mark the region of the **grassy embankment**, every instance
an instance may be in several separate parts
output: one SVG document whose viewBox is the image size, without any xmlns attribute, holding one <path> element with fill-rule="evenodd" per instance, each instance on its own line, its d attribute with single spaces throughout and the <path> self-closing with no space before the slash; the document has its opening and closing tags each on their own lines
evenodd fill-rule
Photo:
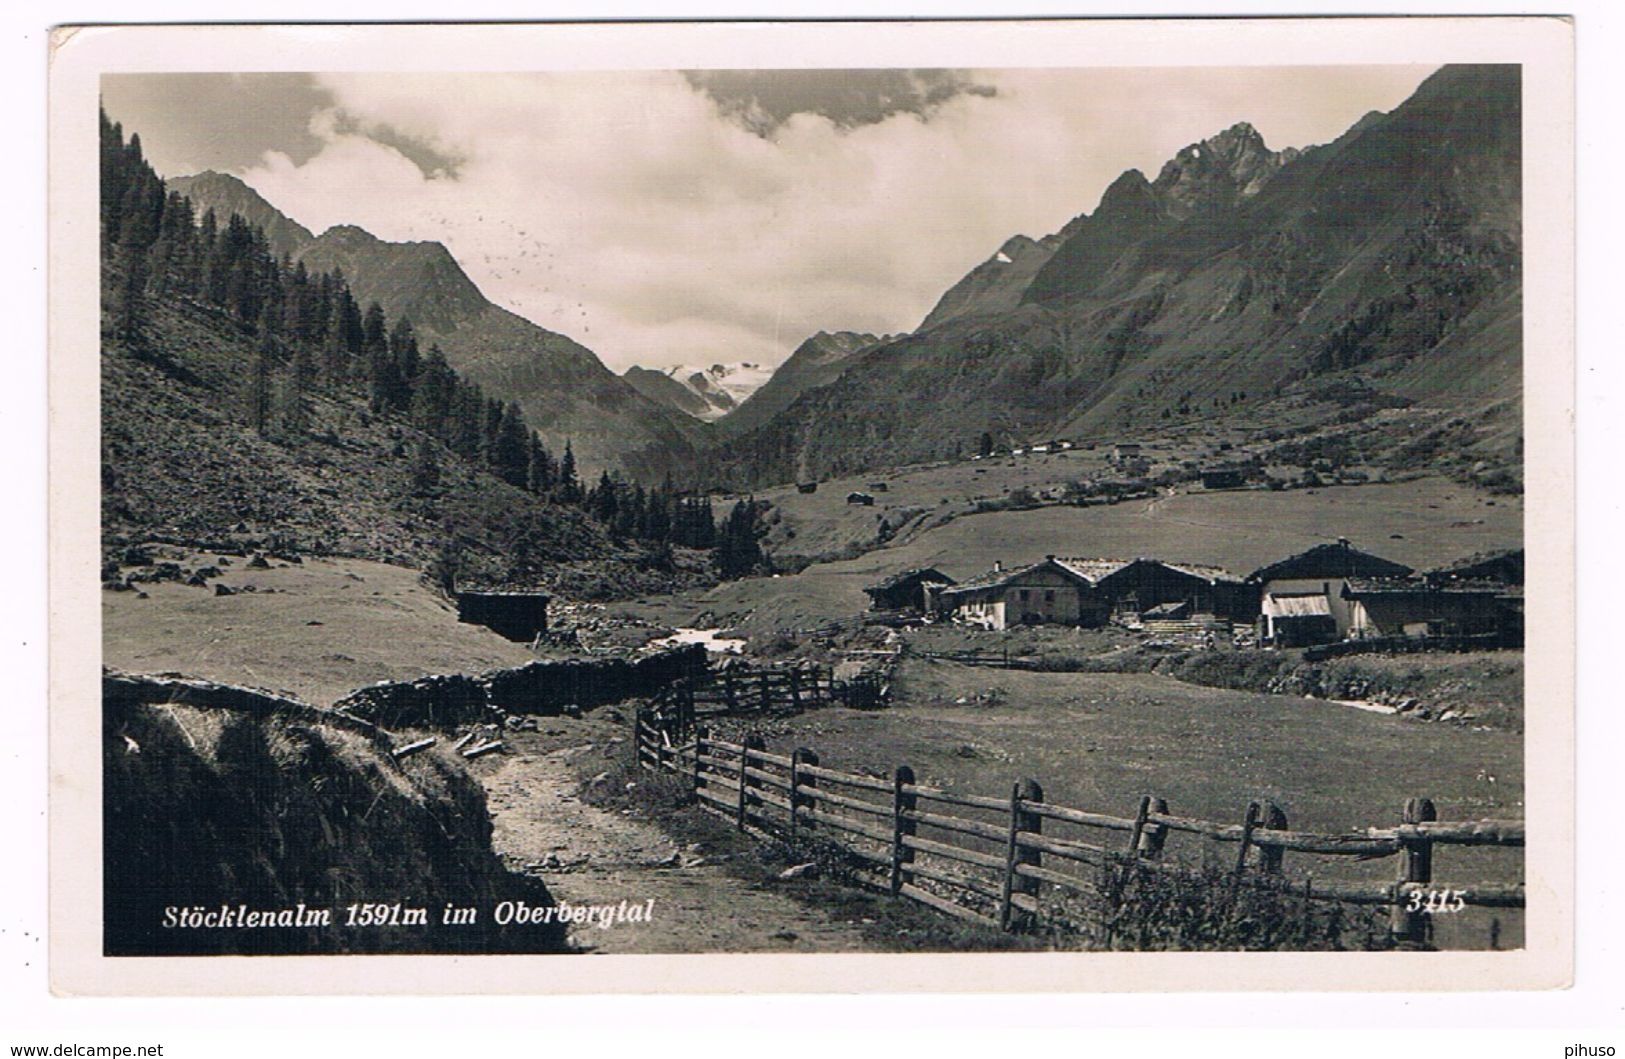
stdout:
<svg viewBox="0 0 1625 1059">
<path fill-rule="evenodd" d="M 205 588 L 174 582 L 141 585 L 147 599 L 134 592 L 102 592 L 103 658 L 105 664 L 136 673 L 179 672 L 189 676 L 266 688 L 327 705 L 363 684 L 384 680 L 408 680 L 433 673 L 468 672 L 523 664 L 534 657 L 525 645 L 509 642 L 484 627 L 457 623 L 454 606 L 421 582 L 416 570 L 359 559 L 309 559 L 294 565 L 272 559 L 270 568 L 250 569 L 238 558 Z M 234 595 L 215 595 L 213 583 L 236 590 Z M 215 563 L 218 557 L 205 555 L 193 561 Z"/>
</svg>

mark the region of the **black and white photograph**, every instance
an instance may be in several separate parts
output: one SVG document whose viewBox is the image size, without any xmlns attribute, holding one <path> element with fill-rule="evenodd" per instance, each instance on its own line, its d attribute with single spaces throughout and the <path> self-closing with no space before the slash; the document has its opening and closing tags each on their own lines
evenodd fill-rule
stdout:
<svg viewBox="0 0 1625 1059">
<path fill-rule="evenodd" d="M 80 80 L 69 136 L 95 128 L 96 178 L 80 172 L 74 238 L 95 254 L 70 287 L 85 401 L 52 423 L 89 456 L 71 575 L 89 605 L 71 715 L 98 786 L 76 791 L 97 865 L 75 938 L 98 967 L 222 957 L 546 956 L 548 972 L 614 988 L 617 955 L 770 957 L 771 975 L 794 984 L 809 955 L 977 956 L 962 987 L 989 990 L 1037 954 L 1090 962 L 1141 953 L 1263 953 L 1423 976 L 1466 959 L 1503 986 L 1559 984 L 1537 961 L 1572 944 L 1563 858 L 1571 856 L 1572 480 L 1564 405 L 1574 355 L 1564 325 L 1532 326 L 1571 216 L 1529 212 L 1534 137 L 1565 127 L 1546 53 L 1497 46 L 1293 51 L 1271 25 L 1250 59 L 1237 38 L 1208 52 L 1173 25 L 1133 29 L 1168 48 L 1101 47 L 1084 26 L 1012 23 L 987 43 L 942 24 L 945 47 L 857 49 L 855 61 L 686 39 L 695 27 L 620 27 L 622 49 L 571 60 L 568 27 L 531 26 L 536 62 L 478 50 L 503 27 L 359 27 L 359 61 L 274 38 L 271 59 L 209 43 L 242 27 L 167 28 L 170 62 L 106 63 Z M 1035 45 L 1045 35 L 1079 38 L 1076 61 Z"/>
</svg>

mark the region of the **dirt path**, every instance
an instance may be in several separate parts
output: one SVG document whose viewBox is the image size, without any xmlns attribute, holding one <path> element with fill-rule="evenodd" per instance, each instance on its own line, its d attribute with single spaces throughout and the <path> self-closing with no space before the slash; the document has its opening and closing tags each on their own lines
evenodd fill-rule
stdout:
<svg viewBox="0 0 1625 1059">
<path fill-rule="evenodd" d="M 496 770 L 483 776 L 494 825 L 493 845 L 516 870 L 540 874 L 557 900 L 575 905 L 632 905 L 653 900 L 652 919 L 646 923 L 618 923 L 606 929 L 595 924 L 572 926 L 571 940 L 581 948 L 601 953 L 804 952 L 862 951 L 866 948 L 858 925 L 831 921 L 788 897 L 733 878 L 725 868 L 679 846 L 653 824 L 581 802 L 570 757 L 587 749 L 579 746 L 547 753 L 506 755 Z"/>
</svg>

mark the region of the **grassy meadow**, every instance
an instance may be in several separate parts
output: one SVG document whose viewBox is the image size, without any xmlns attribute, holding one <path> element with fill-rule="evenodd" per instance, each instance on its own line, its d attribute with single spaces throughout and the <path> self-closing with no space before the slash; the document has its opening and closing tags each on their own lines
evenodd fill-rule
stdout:
<svg viewBox="0 0 1625 1059">
<path fill-rule="evenodd" d="M 433 673 L 472 672 L 522 664 L 534 657 L 526 645 L 513 643 L 480 626 L 459 624 L 454 606 L 422 583 L 416 570 L 363 560 L 306 558 L 300 565 L 273 560 L 269 569 L 252 569 L 239 558 L 206 588 L 171 582 L 142 585 L 148 599 L 135 592 L 102 592 L 103 664 L 137 673 L 179 672 L 189 676 L 282 691 L 316 704 L 327 705 L 360 686 L 377 681 L 411 679 Z M 234 595 L 215 595 L 213 582 L 236 590 Z M 198 556 L 191 564 L 214 563 L 214 556 Z"/>
<path fill-rule="evenodd" d="M 759 725 L 774 751 L 805 745 L 818 751 L 824 767 L 888 777 L 899 764 L 908 764 L 922 783 L 965 794 L 1006 795 L 1016 779 L 1038 779 L 1049 802 L 1131 818 L 1142 795 L 1165 797 L 1172 813 L 1240 824 L 1250 800 L 1269 799 L 1283 806 L 1294 829 L 1335 832 L 1396 825 L 1407 797 L 1431 797 L 1442 819 L 1523 818 L 1523 741 L 1511 732 L 1421 723 L 1329 702 L 1194 686 L 1152 674 L 1057 674 L 970 668 L 947 662 L 909 660 L 897 678 L 895 704 L 883 711 L 824 709 Z M 1447 848 L 1435 856 L 1435 877 L 1445 884 L 1519 879 L 1520 851 Z M 1285 868 L 1293 878 L 1390 881 L 1398 866 L 1393 857 L 1365 863 L 1288 853 Z M 1479 948 L 1487 943 L 1490 913 L 1475 911 L 1440 926 L 1440 942 Z M 1168 854 L 1198 863 L 1205 844 L 1194 836 L 1170 837 Z M 1514 944 L 1521 917 L 1502 913 L 1502 944 Z"/>
</svg>

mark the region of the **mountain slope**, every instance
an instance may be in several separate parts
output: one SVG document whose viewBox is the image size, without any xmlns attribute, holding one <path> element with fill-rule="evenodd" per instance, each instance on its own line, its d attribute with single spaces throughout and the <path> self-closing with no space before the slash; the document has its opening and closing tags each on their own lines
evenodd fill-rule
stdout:
<svg viewBox="0 0 1625 1059">
<path fill-rule="evenodd" d="M 1064 237 L 1058 234 L 1036 241 L 1025 236 L 1013 236 L 991 258 L 979 265 L 946 292 L 921 324 L 919 330 L 928 330 L 954 319 L 976 315 L 993 315 L 1010 312 L 1019 307 L 1025 293 L 1040 270 L 1049 262 Z"/>
<path fill-rule="evenodd" d="M 1509 452 L 1516 439 L 1520 363 L 1520 84 L 1517 66 L 1445 67 L 1388 115 L 1369 115 L 1336 142 L 1302 152 L 1271 152 L 1250 126 L 1239 125 L 1178 153 L 1152 181 L 1130 170 L 1108 188 L 1095 212 L 1071 221 L 1014 306 L 1006 288 L 988 298 L 992 311 L 965 311 L 983 287 L 968 276 L 935 312 L 933 326 L 859 351 L 825 386 L 803 392 L 779 413 L 725 444 L 710 464 L 736 483 L 779 482 L 948 456 L 983 430 L 1014 438 L 1054 434 L 1095 437 L 1159 430 L 1252 411 L 1286 389 L 1341 375 L 1472 424 L 1476 445 Z"/>
<path fill-rule="evenodd" d="M 732 433 L 742 433 L 757 427 L 788 407 L 805 392 L 830 383 L 839 376 L 848 362 L 862 350 L 882 340 L 873 334 L 841 331 L 832 333 L 822 331 L 803 342 L 764 384 L 719 422 L 719 428 Z"/>
<path fill-rule="evenodd" d="M 667 372 L 633 365 L 621 377 L 645 397 L 697 419 L 711 418 L 725 410 L 718 410 L 702 395 L 679 381 Z"/>
<path fill-rule="evenodd" d="M 488 301 L 444 246 L 435 242 L 390 243 L 352 225 L 339 225 L 301 243 L 291 256 L 314 272 L 341 269 L 361 305 L 377 300 L 391 319 L 410 319 L 424 349 L 438 343 L 451 366 L 502 400 L 516 401 L 551 449 L 562 450 L 568 440 L 584 473 L 621 465 L 629 452 L 688 451 L 699 427 L 693 420 L 644 397 L 601 363 L 593 352 L 565 336 L 542 328 Z M 248 219 L 297 242 L 301 229 L 235 178 L 208 173 L 172 182 L 191 196 L 198 211 L 213 207 L 222 218 L 241 205 L 254 212 Z"/>
</svg>

